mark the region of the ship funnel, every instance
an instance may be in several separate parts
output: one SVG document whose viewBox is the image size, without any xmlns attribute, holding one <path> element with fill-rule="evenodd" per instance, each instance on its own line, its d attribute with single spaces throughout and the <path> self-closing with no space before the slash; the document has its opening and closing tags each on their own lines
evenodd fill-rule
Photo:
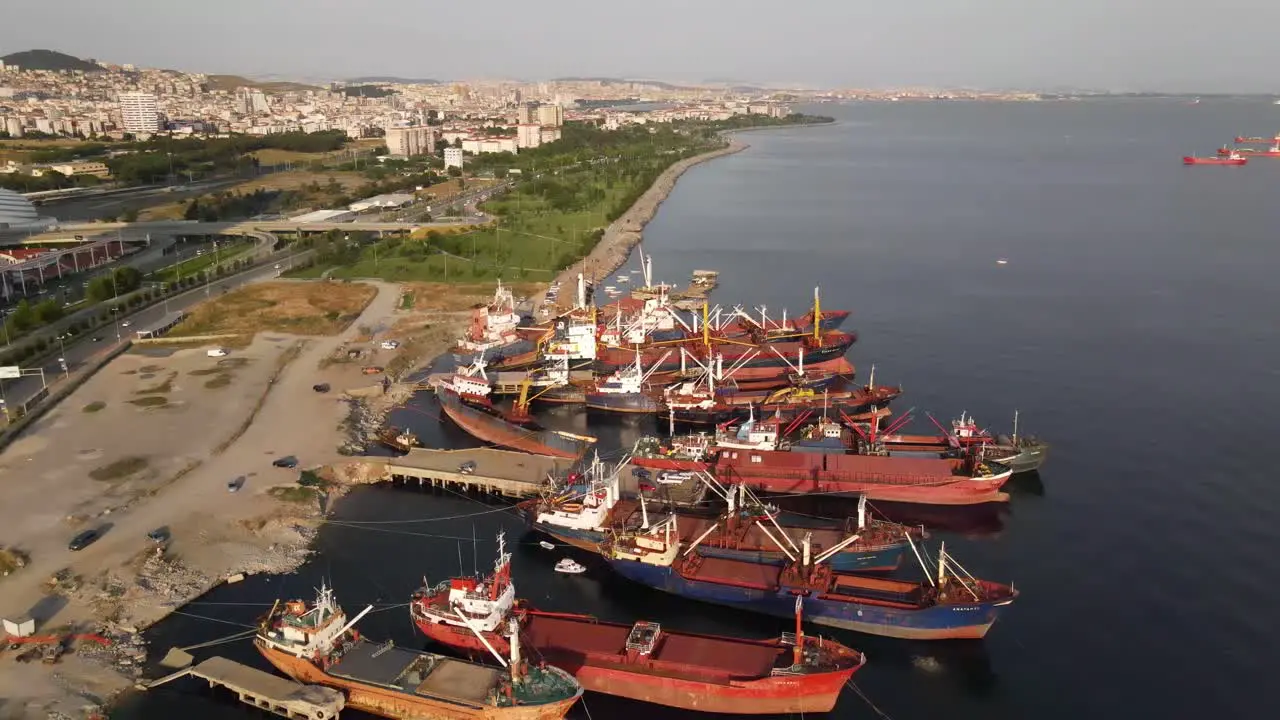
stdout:
<svg viewBox="0 0 1280 720">
<path fill-rule="evenodd" d="M 519 621 L 515 618 L 510 618 L 508 622 L 509 641 L 510 649 L 510 665 L 513 682 L 518 683 L 522 680 L 521 659 L 521 653 L 519 635 Z"/>
</svg>

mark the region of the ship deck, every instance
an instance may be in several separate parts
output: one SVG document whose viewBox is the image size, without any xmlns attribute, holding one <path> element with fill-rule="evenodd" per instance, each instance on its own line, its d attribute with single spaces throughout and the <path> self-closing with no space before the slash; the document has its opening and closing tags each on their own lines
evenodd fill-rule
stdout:
<svg viewBox="0 0 1280 720">
<path fill-rule="evenodd" d="M 484 705 L 503 677 L 500 670 L 439 656 L 426 654 L 387 644 L 383 645 L 361 640 L 343 656 L 328 672 L 335 677 L 375 685 L 404 693 L 473 705 Z"/>
<path fill-rule="evenodd" d="M 646 664 L 654 670 L 697 675 L 702 679 L 742 679 L 768 677 L 783 653 L 783 648 L 764 642 L 690 634 L 670 633 L 664 629 Z M 598 621 L 585 618 L 568 618 L 531 614 L 526 621 L 525 633 L 531 646 L 558 654 L 575 654 L 587 661 L 624 663 L 626 645 L 632 626 Z"/>
<path fill-rule="evenodd" d="M 694 564 L 694 569 L 690 575 L 692 579 L 764 590 L 777 588 L 781 571 L 780 567 L 751 562 L 709 557 L 698 556 Z"/>
</svg>

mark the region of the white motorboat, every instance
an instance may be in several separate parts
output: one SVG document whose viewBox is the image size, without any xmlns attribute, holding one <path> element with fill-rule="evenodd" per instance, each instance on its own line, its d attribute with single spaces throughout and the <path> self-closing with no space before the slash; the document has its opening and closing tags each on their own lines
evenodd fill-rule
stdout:
<svg viewBox="0 0 1280 720">
<path fill-rule="evenodd" d="M 555 550 L 555 545 L 547 541 L 540 541 L 539 544 L 543 549 L 548 550 Z"/>
<path fill-rule="evenodd" d="M 569 558 L 564 558 L 559 561 L 555 567 L 556 572 L 568 574 L 580 574 L 586 571 L 586 567 Z"/>
</svg>

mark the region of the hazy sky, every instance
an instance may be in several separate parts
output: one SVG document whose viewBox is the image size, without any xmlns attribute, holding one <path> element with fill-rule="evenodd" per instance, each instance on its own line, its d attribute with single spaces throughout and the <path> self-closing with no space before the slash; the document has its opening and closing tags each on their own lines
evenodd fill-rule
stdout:
<svg viewBox="0 0 1280 720">
<path fill-rule="evenodd" d="M 5 0 L 0 23 L 0 54 L 32 48 L 49 48 L 104 60 L 197 71 L 295 77 L 315 80 L 368 75 L 396 75 L 445 79 L 485 77 L 536 79 L 570 75 L 606 76 L 689 81 L 720 79 L 829 86 L 866 86 L 1089 87 L 1135 90 L 1270 92 L 1279 90 L 1280 46 L 1269 34 L 1280 22 L 1280 2 L 1261 0 L 862 0 L 680 0 L 63 0 L 56 2 Z"/>
</svg>

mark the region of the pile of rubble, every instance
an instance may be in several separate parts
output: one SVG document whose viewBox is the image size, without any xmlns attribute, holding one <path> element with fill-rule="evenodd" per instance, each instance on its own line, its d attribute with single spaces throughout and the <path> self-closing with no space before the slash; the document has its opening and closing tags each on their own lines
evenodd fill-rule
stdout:
<svg viewBox="0 0 1280 720">
<path fill-rule="evenodd" d="M 183 564 L 180 560 L 166 556 L 162 548 L 156 548 L 155 552 L 148 557 L 140 569 L 134 583 L 138 590 L 149 595 L 160 604 L 172 607 L 176 607 L 186 603 L 189 599 L 203 593 L 215 584 L 216 580 Z"/>
<path fill-rule="evenodd" d="M 80 657 L 113 667 L 124 674 L 136 677 L 141 676 L 147 654 L 146 644 L 142 636 L 135 629 L 111 626 L 106 626 L 96 629 L 93 634 L 104 639 L 106 644 L 82 639 L 76 643 L 75 654 Z"/>
<path fill-rule="evenodd" d="M 385 426 L 388 415 L 393 408 L 410 400 L 415 392 L 413 385 L 399 383 L 390 385 L 385 393 L 373 397 L 363 398 L 351 398 L 349 414 L 345 422 L 345 428 L 349 437 L 339 450 L 344 454 L 353 455 L 363 453 L 372 445 L 376 443 L 378 431 Z"/>
</svg>

